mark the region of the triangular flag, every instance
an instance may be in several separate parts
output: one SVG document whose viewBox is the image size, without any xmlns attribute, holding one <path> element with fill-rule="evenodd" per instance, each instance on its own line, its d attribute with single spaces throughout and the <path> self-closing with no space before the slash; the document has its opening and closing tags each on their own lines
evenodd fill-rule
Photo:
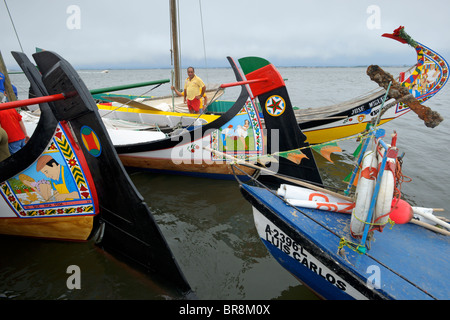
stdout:
<svg viewBox="0 0 450 320">
<path fill-rule="evenodd" d="M 331 142 L 329 143 L 312 146 L 313 149 L 320 154 L 326 159 L 330 162 L 333 163 L 333 161 L 331 159 L 331 153 L 336 152 L 342 152 L 342 149 L 338 146 L 336 142 Z"/>
<path fill-rule="evenodd" d="M 297 164 L 300 164 L 302 159 L 305 158 L 307 158 L 308 157 L 299 150 L 291 150 L 293 151 L 282 152 L 278 153 L 278 155 L 291 161 Z"/>
<path fill-rule="evenodd" d="M 353 172 L 352 172 L 344 178 L 343 181 L 344 182 L 348 184 L 350 183 L 350 180 Z M 357 172 L 355 178 L 353 182 L 353 186 L 355 186 L 356 188 L 359 178 L 359 172 Z"/>
<path fill-rule="evenodd" d="M 363 143 L 361 142 L 358 146 L 353 153 L 353 155 L 355 158 L 359 156 Z"/>
<path fill-rule="evenodd" d="M 353 153 L 354 158 L 355 157 L 358 157 L 360 153 L 365 140 L 367 137 L 365 138 L 359 138 L 356 140 L 361 142 L 359 144 Z M 370 122 L 366 124 L 365 132 L 368 132 L 372 126 L 372 123 Z"/>
<path fill-rule="evenodd" d="M 273 162 L 278 163 L 278 160 L 272 156 L 270 155 L 265 155 L 261 156 L 258 156 L 257 161 L 258 162 L 263 165 L 265 165 L 270 162 Z"/>
</svg>

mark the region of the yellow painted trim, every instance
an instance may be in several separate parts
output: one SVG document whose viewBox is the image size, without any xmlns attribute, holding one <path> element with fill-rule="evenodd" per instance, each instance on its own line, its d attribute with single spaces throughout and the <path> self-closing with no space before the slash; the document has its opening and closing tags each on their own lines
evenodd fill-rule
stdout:
<svg viewBox="0 0 450 320">
<path fill-rule="evenodd" d="M 357 123 L 358 124 L 347 125 L 322 129 L 308 131 L 304 131 L 304 133 L 307 137 L 307 141 L 311 144 L 318 144 L 344 138 L 361 133 L 365 130 L 367 122 Z M 394 119 L 386 119 L 380 121 L 380 125 L 381 124 L 385 123 Z"/>
<path fill-rule="evenodd" d="M 196 114 L 184 113 L 174 112 L 154 111 L 150 110 L 146 110 L 137 108 L 129 107 L 112 107 L 112 106 L 97 104 L 98 108 L 102 110 L 113 111 L 125 112 L 134 113 L 141 113 L 161 115 L 165 115 L 172 116 L 197 118 L 199 116 Z M 199 117 L 203 119 L 209 123 L 215 120 L 221 116 L 219 115 L 209 115 L 205 114 Z"/>
</svg>

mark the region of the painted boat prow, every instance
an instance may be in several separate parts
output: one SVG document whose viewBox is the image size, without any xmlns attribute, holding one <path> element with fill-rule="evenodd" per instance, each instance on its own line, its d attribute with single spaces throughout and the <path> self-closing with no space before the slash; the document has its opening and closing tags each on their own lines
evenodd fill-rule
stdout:
<svg viewBox="0 0 450 320">
<path fill-rule="evenodd" d="M 381 103 L 385 90 L 381 88 L 355 99 L 335 105 L 316 108 L 301 109 L 295 112 L 300 128 L 307 136 L 310 144 L 318 144 L 348 137 L 363 132 L 368 124 L 381 110 Z M 404 31 L 404 27 L 399 27 L 391 34 L 383 34 L 382 36 L 396 40 L 404 44 L 408 44 L 415 50 L 417 59 L 416 65 L 405 72 L 401 72 L 399 81 L 410 90 L 411 94 L 421 103 L 426 101 L 438 93 L 448 83 L 449 66 L 444 57 L 434 50 L 414 40 Z M 394 99 L 388 98 L 385 105 L 394 104 L 390 108 L 384 111 L 379 124 L 384 124 L 408 113 L 412 110 L 403 103 L 395 103 Z"/>
<path fill-rule="evenodd" d="M 0 233 L 8 235 L 75 241 L 85 241 L 92 235 L 95 217 L 98 213 L 98 206 L 96 189 L 91 176 L 89 168 L 83 161 L 83 156 L 70 140 L 63 127 L 56 119 L 47 103 L 41 104 L 41 116 L 33 134 L 28 142 L 23 148 L 0 163 L 0 208 Z M 72 199 L 54 198 L 50 180 L 36 168 L 41 157 L 51 157 L 59 166 L 64 168 L 66 179 L 71 179 L 71 191 L 77 190 L 77 196 Z M 34 91 L 45 90 L 44 86 L 38 82 L 41 76 L 34 66 L 29 65 L 26 56 L 16 53 L 12 54 L 27 76 Z"/>
<path fill-rule="evenodd" d="M 179 294 L 186 298 L 193 298 L 195 295 L 180 268 L 149 208 L 135 187 L 120 161 L 109 137 L 90 93 L 72 66 L 57 54 L 49 51 L 43 51 L 33 55 L 41 74 L 34 72 L 25 72 L 37 96 L 46 96 L 63 92 L 66 96 L 65 100 L 48 103 L 57 125 L 60 126 L 72 148 L 79 155 L 76 159 L 88 168 L 96 193 L 98 212 L 95 217 L 92 233 L 98 246 L 145 272 L 154 276 L 166 285 L 176 289 Z M 26 70 L 36 69 L 24 54 L 17 52 L 13 54 L 21 67 Z M 23 155 L 27 151 L 24 147 Z"/>
</svg>

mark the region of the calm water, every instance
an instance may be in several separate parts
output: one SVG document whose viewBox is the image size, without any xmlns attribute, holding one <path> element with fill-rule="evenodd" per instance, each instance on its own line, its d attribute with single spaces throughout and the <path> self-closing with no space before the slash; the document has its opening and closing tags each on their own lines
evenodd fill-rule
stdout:
<svg viewBox="0 0 450 320">
<path fill-rule="evenodd" d="M 241 197 L 237 182 L 144 173 L 131 174 L 132 179 L 154 213 L 156 219 L 188 281 L 200 299 L 316 299 L 314 295 L 287 272 L 270 256 L 258 237 L 254 226 L 250 205 Z M 0 299 L 166 299 L 172 296 L 146 277 L 134 271 L 97 248 L 92 242 L 82 243 L 72 243 L 0 237 Z M 399 134 L 398 145 L 406 154 L 402 173 L 412 178 L 413 182 L 402 185 L 403 196 L 413 205 L 445 209 L 444 216 L 450 217 L 450 212 L 448 183 L 450 174 L 447 169 L 450 141 L 449 135 L 450 129 L 450 89 L 448 84 L 443 91 L 424 104 L 440 113 L 446 120 L 434 129 L 427 128 L 419 118 L 412 112 L 384 126 L 389 134 L 395 128 Z M 329 105 L 351 99 L 377 87 L 365 74 L 366 68 L 281 68 L 280 72 L 286 80 L 292 103 L 299 107 L 309 107 Z M 81 71 L 80 74 L 90 89 L 161 79 L 170 78 L 170 70 L 110 70 L 108 74 L 98 71 Z M 357 145 L 356 141 L 346 141 L 340 144 L 344 151 L 333 155 L 336 165 L 327 162 L 317 156 L 316 160 L 323 171 L 323 179 L 328 185 L 342 186 L 341 180 L 351 168 L 351 154 Z M 196 73 L 209 83 L 235 82 L 231 69 L 199 69 Z M 69 265 L 78 265 L 81 270 L 81 289 L 69 290 L 65 284 L 69 275 L 66 271 Z M 122 92 L 131 94 L 168 95 L 170 86 L 166 84 L 150 92 L 145 87 Z M 24 99 L 29 86 L 22 75 L 11 75 L 12 81 L 19 89 L 19 98 Z M 223 99 L 233 99 L 238 92 L 229 89 Z M 395 75 L 407 68 L 383 68 Z"/>
</svg>

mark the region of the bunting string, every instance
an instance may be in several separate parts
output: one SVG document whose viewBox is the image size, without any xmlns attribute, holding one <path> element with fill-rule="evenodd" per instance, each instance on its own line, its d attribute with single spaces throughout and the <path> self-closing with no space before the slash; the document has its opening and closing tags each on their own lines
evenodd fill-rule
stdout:
<svg viewBox="0 0 450 320">
<path fill-rule="evenodd" d="M 283 157 L 298 164 L 299 164 L 302 158 L 308 158 L 301 151 L 305 149 L 311 148 L 316 151 L 320 153 L 318 150 L 320 150 L 324 147 L 330 147 L 329 152 L 337 152 L 339 148 L 336 143 L 348 140 L 357 139 L 358 142 L 368 137 L 371 131 L 365 131 L 360 133 L 344 138 L 337 139 L 326 142 L 319 144 L 311 145 L 295 149 L 263 155 L 264 156 L 259 155 L 248 157 L 246 161 L 253 162 L 277 162 L 275 156 Z M 329 154 L 325 153 L 325 158 L 331 162 L 333 161 L 329 158 Z"/>
</svg>

